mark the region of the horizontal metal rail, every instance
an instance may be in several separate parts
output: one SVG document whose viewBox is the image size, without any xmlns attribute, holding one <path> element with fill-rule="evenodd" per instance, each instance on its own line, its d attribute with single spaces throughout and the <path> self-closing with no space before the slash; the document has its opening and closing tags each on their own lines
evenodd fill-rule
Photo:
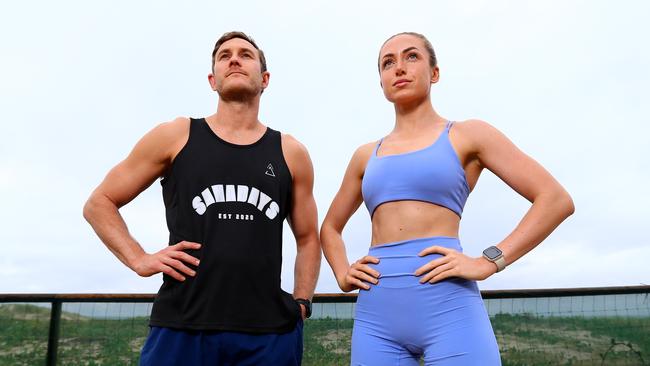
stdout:
<svg viewBox="0 0 650 366">
<path fill-rule="evenodd" d="M 150 293 L 114 294 L 99 294 L 95 293 L 75 294 L 12 293 L 0 294 L 0 303 L 51 303 L 51 311 L 46 365 L 51 366 L 56 365 L 61 315 L 61 307 L 63 303 L 150 303 L 154 301 L 156 295 Z M 650 284 L 640 286 L 600 287 L 576 288 L 538 289 L 488 290 L 481 291 L 481 295 L 485 299 L 549 298 L 554 297 L 613 295 L 640 294 L 650 294 Z M 355 303 L 357 299 L 357 293 L 321 293 L 313 295 L 313 303 Z"/>
<path fill-rule="evenodd" d="M 631 294 L 650 293 L 650 284 L 640 286 L 597 287 L 577 288 L 535 289 L 491 290 L 484 290 L 480 293 L 484 299 L 530 298 L 585 296 Z M 19 302 L 51 302 L 92 303 L 121 302 L 144 303 L 153 302 L 155 295 L 150 293 L 114 294 L 53 294 L 13 293 L 11 294 L 0 294 L 0 303 Z M 357 293 L 320 293 L 314 295 L 313 303 L 356 303 Z"/>
</svg>

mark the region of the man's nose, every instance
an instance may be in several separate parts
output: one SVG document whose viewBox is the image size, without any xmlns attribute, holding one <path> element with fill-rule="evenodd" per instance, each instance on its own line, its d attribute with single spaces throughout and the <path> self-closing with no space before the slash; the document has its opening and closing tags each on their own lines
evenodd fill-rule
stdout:
<svg viewBox="0 0 650 366">
<path fill-rule="evenodd" d="M 234 55 L 230 58 L 230 66 L 237 65 L 237 66 L 241 66 L 240 60 L 238 56 Z"/>
</svg>

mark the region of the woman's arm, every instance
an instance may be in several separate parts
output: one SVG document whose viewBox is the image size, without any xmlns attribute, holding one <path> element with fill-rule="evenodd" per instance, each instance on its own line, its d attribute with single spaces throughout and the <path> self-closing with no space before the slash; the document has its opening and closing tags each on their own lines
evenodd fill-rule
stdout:
<svg viewBox="0 0 650 366">
<path fill-rule="evenodd" d="M 562 222 L 576 210 L 572 200 L 568 193 L 552 175 L 533 159 L 525 154 L 514 145 L 508 138 L 495 128 L 483 121 L 468 121 L 468 128 L 472 141 L 476 143 L 478 160 L 481 165 L 491 171 L 518 193 L 532 203 L 531 207 L 510 235 L 500 242 L 497 246 L 503 251 L 507 264 L 511 264 L 543 241 Z"/>
<path fill-rule="evenodd" d="M 470 155 L 475 156 L 480 166 L 491 171 L 518 193 L 533 204 L 513 231 L 496 246 L 503 252 L 507 264 L 511 264 L 539 244 L 563 221 L 574 212 L 574 204 L 569 194 L 540 164 L 517 148 L 505 135 L 487 123 L 479 120 L 472 120 L 454 125 L 456 131 L 469 147 Z M 448 277 L 461 277 L 471 279 L 484 279 L 496 272 L 496 265 L 483 258 L 470 258 L 458 253 L 451 253 L 443 248 L 431 247 L 421 253 L 423 255 L 434 253 L 445 255 L 418 269 L 417 275 L 429 272 L 421 281 L 435 282 Z"/>
<path fill-rule="evenodd" d="M 364 281 L 376 284 L 379 273 L 369 267 L 366 263 L 379 263 L 378 259 L 367 255 L 350 266 L 342 237 L 342 231 L 350 218 L 362 203 L 361 184 L 365 166 L 374 148 L 374 144 L 367 144 L 357 149 L 348 166 L 340 188 L 335 197 L 321 226 L 321 240 L 324 254 L 333 271 L 339 286 L 343 291 L 348 292 L 357 288 L 370 289 Z"/>
</svg>

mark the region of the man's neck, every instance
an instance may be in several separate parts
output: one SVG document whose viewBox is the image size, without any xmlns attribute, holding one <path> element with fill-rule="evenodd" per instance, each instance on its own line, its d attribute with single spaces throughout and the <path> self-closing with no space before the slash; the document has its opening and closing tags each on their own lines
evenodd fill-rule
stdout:
<svg viewBox="0 0 650 366">
<path fill-rule="evenodd" d="M 231 143 L 242 145 L 247 145 L 253 143 L 261 138 L 266 131 L 266 127 L 258 120 L 259 102 L 259 97 L 252 100 L 243 102 L 239 101 L 224 101 L 220 99 L 218 105 L 216 114 L 206 117 L 206 121 L 211 129 L 221 138 Z"/>
<path fill-rule="evenodd" d="M 216 113 L 206 118 L 210 125 L 224 131 L 242 131 L 253 131 L 263 127 L 258 119 L 260 97 L 243 101 L 227 101 L 219 100 Z"/>
</svg>

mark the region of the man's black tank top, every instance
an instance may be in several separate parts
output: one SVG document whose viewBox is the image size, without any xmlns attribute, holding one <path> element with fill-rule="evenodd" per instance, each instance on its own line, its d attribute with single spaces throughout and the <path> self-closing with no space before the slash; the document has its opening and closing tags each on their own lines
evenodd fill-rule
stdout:
<svg viewBox="0 0 650 366">
<path fill-rule="evenodd" d="M 187 253 L 200 259 L 199 266 L 187 265 L 196 271 L 196 275 L 181 282 L 166 275 L 154 302 L 150 320 L 150 325 L 184 329 L 235 331 L 257 333 L 281 333 L 293 330 L 300 315 L 300 309 L 291 295 L 281 289 L 280 284 L 282 257 L 282 228 L 290 206 L 292 178 L 282 152 L 280 132 L 268 128 L 258 142 L 248 145 L 236 145 L 223 140 L 214 133 L 204 119 L 191 119 L 189 140 L 176 157 L 170 169 L 161 181 L 171 246 L 184 240 L 203 244 L 199 250 L 188 250 Z"/>
</svg>

